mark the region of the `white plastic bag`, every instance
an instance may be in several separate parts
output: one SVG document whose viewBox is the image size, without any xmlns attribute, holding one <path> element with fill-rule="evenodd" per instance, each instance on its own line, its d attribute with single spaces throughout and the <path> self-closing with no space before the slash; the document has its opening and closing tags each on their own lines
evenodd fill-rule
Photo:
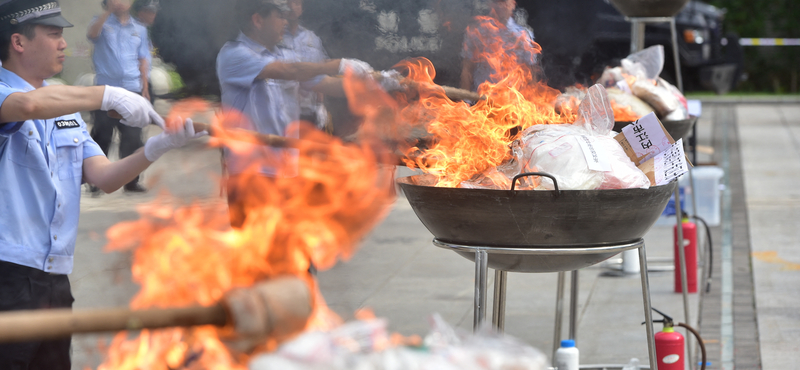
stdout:
<svg viewBox="0 0 800 370">
<path fill-rule="evenodd" d="M 572 125 L 539 125 L 528 128 L 523 134 L 521 139 L 511 147 L 522 172 L 545 172 L 555 177 L 560 189 L 571 190 L 615 189 L 626 188 L 648 188 L 650 183 L 645 174 L 635 166 L 615 139 L 610 135 L 614 124 L 614 115 L 605 89 L 599 85 L 594 85 L 588 89 L 586 97 L 580 105 L 576 122 Z M 551 179 L 543 177 L 535 189 L 553 190 L 554 186 Z"/>
<path fill-rule="evenodd" d="M 636 77 L 638 79 L 645 79 L 654 80 L 658 78 L 663 68 L 664 62 L 664 50 L 663 45 L 655 45 L 630 55 L 621 60 L 622 69 L 626 73 Z"/>
<path fill-rule="evenodd" d="M 546 356 L 539 351 L 509 336 L 496 333 L 485 327 L 475 334 L 460 331 L 450 326 L 437 314 L 431 318 L 432 329 L 424 341 L 424 347 L 420 349 L 392 345 L 386 321 L 382 319 L 350 322 L 330 332 L 309 331 L 282 346 L 275 352 L 255 357 L 249 364 L 250 370 L 402 370 L 504 370 L 508 369 L 531 370 L 545 370 L 547 362 Z"/>
</svg>

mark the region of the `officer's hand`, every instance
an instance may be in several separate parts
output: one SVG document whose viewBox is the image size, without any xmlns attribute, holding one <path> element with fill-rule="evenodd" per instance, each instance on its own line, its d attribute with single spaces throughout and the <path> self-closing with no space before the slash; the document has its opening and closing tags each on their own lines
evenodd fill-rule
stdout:
<svg viewBox="0 0 800 370">
<path fill-rule="evenodd" d="M 349 69 L 356 75 L 361 77 L 365 77 L 369 75 L 373 72 L 373 68 L 367 63 L 360 60 L 354 59 L 350 59 L 342 58 L 340 63 L 339 70 L 339 74 L 345 74 L 345 71 Z"/>
<path fill-rule="evenodd" d="M 145 156 L 149 161 L 153 162 L 170 150 L 184 146 L 191 140 L 197 138 L 208 135 L 207 131 L 203 131 L 195 133 L 192 120 L 187 118 L 185 121 L 179 117 L 161 133 L 147 140 L 144 146 L 144 152 Z"/>
<path fill-rule="evenodd" d="M 143 128 L 152 123 L 160 127 L 164 128 L 164 121 L 154 110 L 150 102 L 143 97 L 119 87 L 105 86 L 105 88 L 101 105 L 101 110 L 108 111 L 115 110 L 122 118 L 120 122 L 128 126 Z"/>
</svg>

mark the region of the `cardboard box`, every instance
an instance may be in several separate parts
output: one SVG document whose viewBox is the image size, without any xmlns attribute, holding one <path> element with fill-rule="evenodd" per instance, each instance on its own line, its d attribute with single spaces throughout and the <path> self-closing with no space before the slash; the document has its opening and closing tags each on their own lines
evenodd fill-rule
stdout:
<svg viewBox="0 0 800 370">
<path fill-rule="evenodd" d="M 631 160 L 647 177 L 650 181 L 651 186 L 655 186 L 656 182 L 655 181 L 654 158 L 644 159 L 647 156 L 637 156 L 629 141 L 623 133 L 620 133 L 614 137 L 622 147 Z M 661 129 L 671 145 L 675 142 L 675 141 L 664 127 L 660 120 L 656 117 L 654 117 L 659 124 Z M 637 123 L 635 122 L 630 124 L 632 125 Z"/>
</svg>

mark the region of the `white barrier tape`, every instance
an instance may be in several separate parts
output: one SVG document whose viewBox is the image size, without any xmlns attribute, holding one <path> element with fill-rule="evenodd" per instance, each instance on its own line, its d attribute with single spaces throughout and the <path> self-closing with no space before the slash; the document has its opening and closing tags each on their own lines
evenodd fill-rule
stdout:
<svg viewBox="0 0 800 370">
<path fill-rule="evenodd" d="M 739 41 L 740 45 L 745 46 L 800 46 L 800 38 L 740 38 Z"/>
</svg>

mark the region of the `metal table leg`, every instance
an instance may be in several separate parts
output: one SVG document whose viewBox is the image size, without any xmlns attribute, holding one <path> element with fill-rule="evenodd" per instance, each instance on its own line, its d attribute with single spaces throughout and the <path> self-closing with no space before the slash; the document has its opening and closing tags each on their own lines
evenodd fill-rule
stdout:
<svg viewBox="0 0 800 370">
<path fill-rule="evenodd" d="M 492 323 L 499 334 L 504 332 L 505 315 L 507 271 L 499 270 L 495 270 L 495 276 L 494 291 Z"/>
<path fill-rule="evenodd" d="M 649 358 L 651 370 L 657 370 L 657 359 L 655 349 L 655 343 L 653 323 L 652 318 L 649 285 L 647 270 L 647 264 L 645 248 L 645 244 L 643 243 L 638 247 L 639 251 L 640 271 L 641 282 L 645 315 L 645 324 L 646 328 Z"/>
<path fill-rule="evenodd" d="M 573 339 L 577 345 L 578 342 L 577 337 L 577 319 L 578 297 L 578 274 L 579 270 L 573 270 L 571 274 L 571 285 L 570 308 L 569 335 L 569 339 Z"/>
<path fill-rule="evenodd" d="M 475 282 L 474 305 L 474 317 L 473 330 L 477 331 L 485 319 L 487 296 L 486 292 L 487 288 L 488 262 L 488 252 L 484 249 L 477 249 L 475 252 Z"/>
<path fill-rule="evenodd" d="M 556 350 L 560 347 L 560 343 L 562 331 L 561 327 L 563 318 L 563 294 L 565 282 L 565 272 L 561 271 L 563 272 L 558 272 L 557 292 L 556 303 L 556 311 L 554 332 L 552 358 L 554 358 Z"/>
</svg>

